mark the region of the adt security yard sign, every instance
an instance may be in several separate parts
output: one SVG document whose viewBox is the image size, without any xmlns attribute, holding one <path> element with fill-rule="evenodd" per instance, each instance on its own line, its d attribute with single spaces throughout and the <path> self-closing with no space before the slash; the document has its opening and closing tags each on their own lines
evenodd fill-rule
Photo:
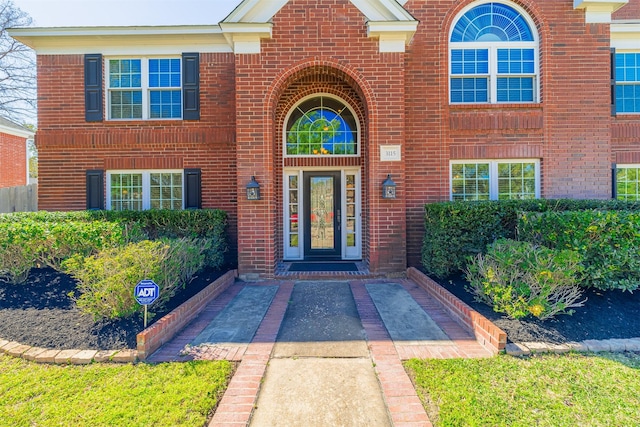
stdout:
<svg viewBox="0 0 640 427">
<path fill-rule="evenodd" d="M 148 305 L 153 303 L 159 296 L 159 287 L 156 283 L 151 280 L 142 280 L 136 285 L 134 293 L 135 298 L 138 303 L 142 305 Z"/>
<path fill-rule="evenodd" d="M 144 328 L 148 327 L 147 326 L 147 308 L 149 304 L 151 304 L 158 299 L 159 295 L 159 287 L 156 283 L 151 280 L 142 280 L 135 286 L 134 293 L 134 297 L 138 303 L 144 306 Z"/>
</svg>

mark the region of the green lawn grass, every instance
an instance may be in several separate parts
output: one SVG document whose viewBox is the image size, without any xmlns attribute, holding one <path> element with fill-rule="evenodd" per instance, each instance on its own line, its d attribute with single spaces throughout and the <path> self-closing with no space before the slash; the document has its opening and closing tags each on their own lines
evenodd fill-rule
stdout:
<svg viewBox="0 0 640 427">
<path fill-rule="evenodd" d="M 505 355 L 487 359 L 463 360 L 409 360 L 405 365 L 414 382 L 430 418 L 435 426 L 551 426 L 555 427 L 566 426 L 640 426 L 640 355 L 631 353 L 613 354 L 609 353 L 587 354 L 570 353 L 562 355 L 541 355 L 525 358 L 518 358 Z"/>
<path fill-rule="evenodd" d="M 229 362 L 194 361 L 185 363 L 141 364 L 132 365 L 98 364 L 79 366 L 65 366 L 38 364 L 0 354 L 0 426 L 78 426 L 128 426 L 203 426 L 225 389 L 232 373 L 233 367 Z"/>
</svg>

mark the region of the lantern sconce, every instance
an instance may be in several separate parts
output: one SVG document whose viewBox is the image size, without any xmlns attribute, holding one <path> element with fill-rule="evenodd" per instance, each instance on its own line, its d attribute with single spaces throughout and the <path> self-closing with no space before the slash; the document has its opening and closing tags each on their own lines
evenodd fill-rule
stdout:
<svg viewBox="0 0 640 427">
<path fill-rule="evenodd" d="M 247 200 L 259 200 L 261 199 L 260 192 L 260 186 L 258 182 L 256 181 L 255 176 L 251 176 L 251 180 L 249 182 L 246 186 L 246 190 Z"/>
<path fill-rule="evenodd" d="M 386 179 L 382 184 L 382 198 L 385 199 L 396 199 L 396 183 L 391 179 L 391 175 L 389 173 Z"/>
</svg>

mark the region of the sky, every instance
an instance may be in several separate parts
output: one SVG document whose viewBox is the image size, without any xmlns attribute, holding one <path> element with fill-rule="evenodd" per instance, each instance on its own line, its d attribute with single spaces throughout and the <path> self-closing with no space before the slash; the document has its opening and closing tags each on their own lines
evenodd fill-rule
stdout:
<svg viewBox="0 0 640 427">
<path fill-rule="evenodd" d="M 36 27 L 70 27 L 93 26 L 134 26 L 157 25 L 215 25 L 225 18 L 240 2 L 240 0 L 13 0 L 14 4 L 23 11 L 30 15 Z"/>
</svg>

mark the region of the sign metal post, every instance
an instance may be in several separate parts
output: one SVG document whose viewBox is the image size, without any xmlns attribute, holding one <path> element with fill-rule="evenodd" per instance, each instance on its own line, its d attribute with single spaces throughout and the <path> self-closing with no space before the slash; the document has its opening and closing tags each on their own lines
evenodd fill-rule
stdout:
<svg viewBox="0 0 640 427">
<path fill-rule="evenodd" d="M 147 325 L 148 313 L 148 306 L 157 300 L 159 296 L 159 286 L 152 280 L 145 279 L 140 281 L 135 287 L 134 292 L 134 296 L 136 300 L 139 304 L 144 306 L 144 328 L 146 329 Z"/>
</svg>

